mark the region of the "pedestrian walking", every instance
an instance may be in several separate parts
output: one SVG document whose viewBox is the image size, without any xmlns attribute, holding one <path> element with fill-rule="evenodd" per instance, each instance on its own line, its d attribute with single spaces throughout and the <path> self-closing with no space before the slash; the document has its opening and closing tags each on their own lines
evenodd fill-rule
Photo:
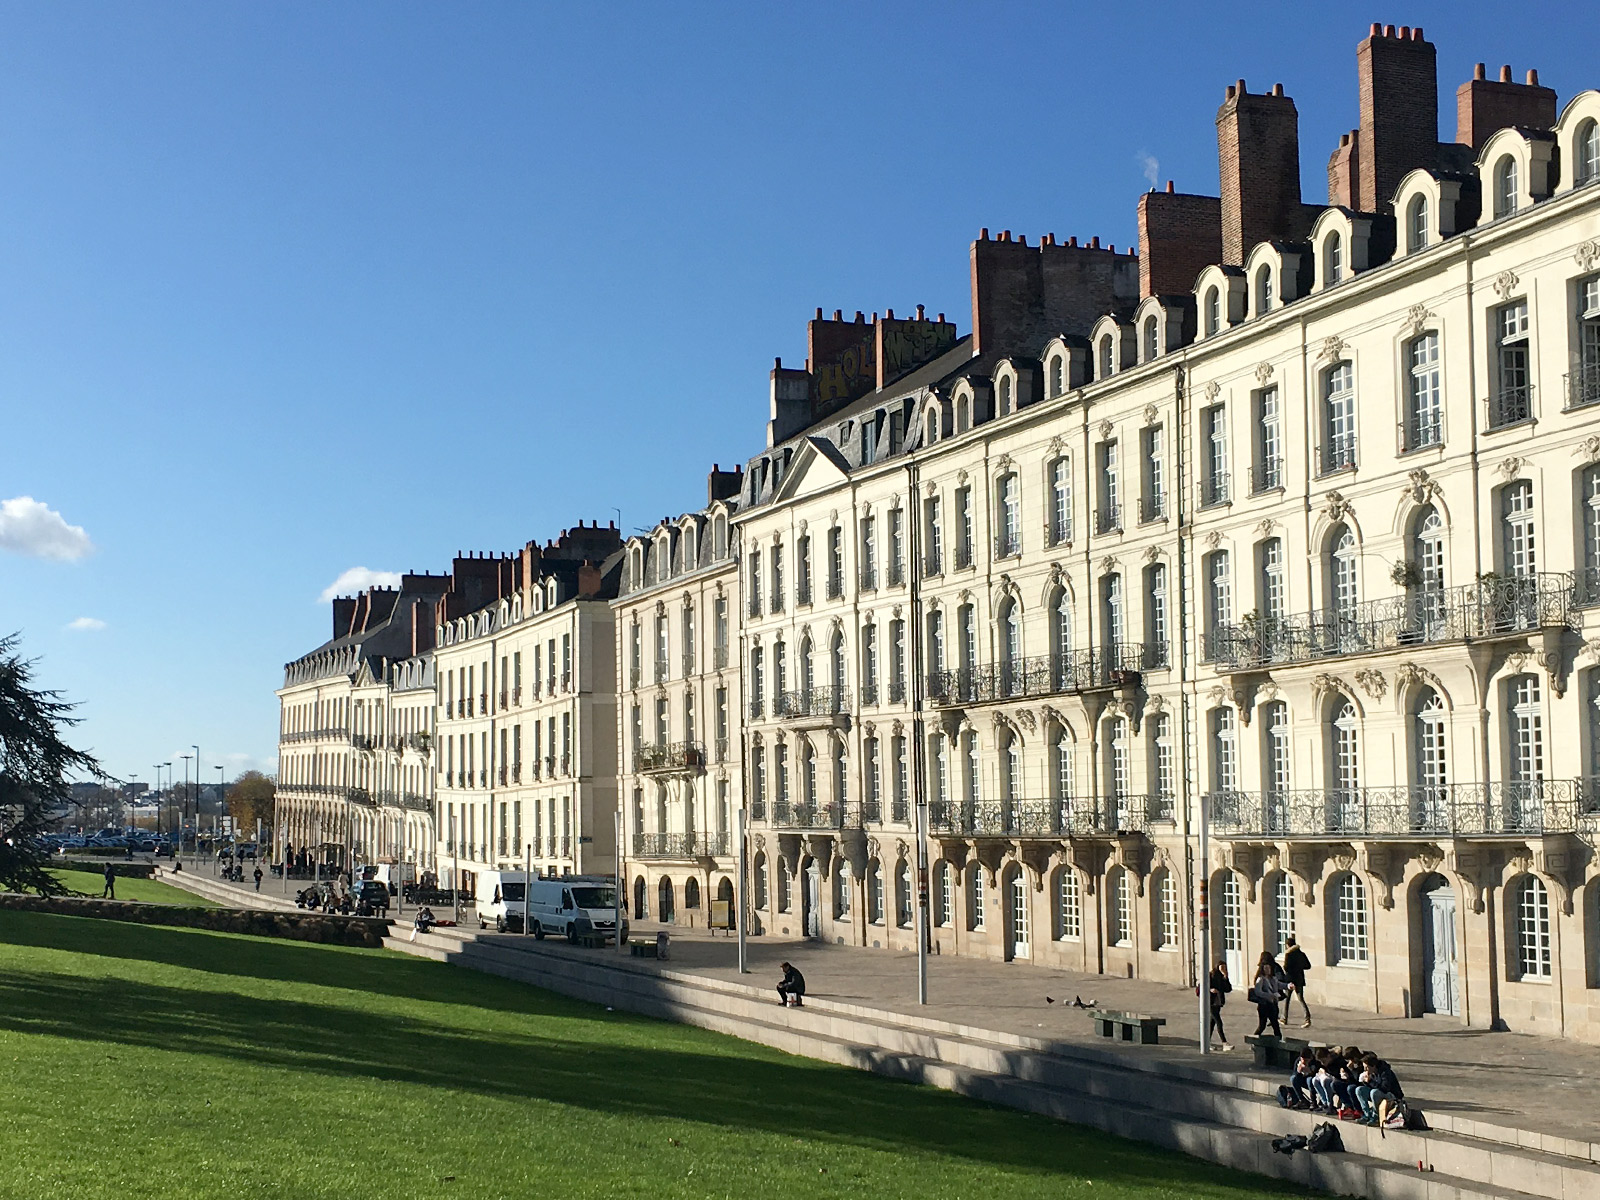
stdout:
<svg viewBox="0 0 1600 1200">
<path fill-rule="evenodd" d="M 1217 1036 L 1222 1051 L 1227 1052 L 1233 1049 L 1226 1036 L 1222 1019 L 1222 1010 L 1226 1003 L 1226 996 L 1232 989 L 1225 961 L 1219 960 L 1211 972 L 1208 980 L 1209 1000 L 1209 1021 L 1207 1035 L 1208 1043 L 1213 1030 Z"/>
<path fill-rule="evenodd" d="M 1294 999 L 1299 996 L 1305 1018 L 1301 1023 L 1301 1028 L 1309 1028 L 1313 1021 L 1305 998 L 1306 972 L 1311 968 L 1311 961 L 1297 943 L 1295 937 L 1291 935 L 1287 940 L 1283 965 L 1284 974 L 1291 988 L 1284 1003 L 1283 1015 L 1286 1020 L 1290 1018 Z"/>
<path fill-rule="evenodd" d="M 1260 1037 L 1270 1023 L 1274 1037 L 1282 1038 L 1279 1011 L 1279 1002 L 1287 985 L 1283 971 L 1272 954 L 1263 951 L 1248 997 L 1256 1004 L 1258 1015 L 1258 1025 L 1256 1036 Z"/>
<path fill-rule="evenodd" d="M 254 870 L 255 891 L 259 893 L 261 888 L 261 884 L 263 877 L 263 873 L 261 868 L 258 864 Z"/>
<path fill-rule="evenodd" d="M 115 874 L 112 866 L 108 863 L 104 872 L 104 886 L 102 898 L 108 898 L 115 899 Z"/>
</svg>

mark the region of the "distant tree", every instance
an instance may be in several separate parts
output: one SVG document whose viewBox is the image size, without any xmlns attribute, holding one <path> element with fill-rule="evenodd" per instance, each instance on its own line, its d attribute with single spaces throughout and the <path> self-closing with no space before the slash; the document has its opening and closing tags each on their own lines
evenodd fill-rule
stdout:
<svg viewBox="0 0 1600 1200">
<path fill-rule="evenodd" d="M 0 889 L 55 894 L 68 891 L 47 869 L 49 854 L 37 840 L 52 819 L 72 803 L 68 774 L 104 778 L 95 758 L 66 744 L 61 731 L 78 723 L 71 715 L 72 706 L 61 699 L 59 693 L 31 687 L 34 663 L 19 656 L 17 634 L 0 638 Z"/>
<path fill-rule="evenodd" d="M 249 770 L 242 773 L 228 786 L 226 794 L 227 807 L 240 832 L 253 833 L 257 820 L 269 828 L 273 819 L 275 792 L 275 783 L 270 777 L 257 770 Z"/>
</svg>

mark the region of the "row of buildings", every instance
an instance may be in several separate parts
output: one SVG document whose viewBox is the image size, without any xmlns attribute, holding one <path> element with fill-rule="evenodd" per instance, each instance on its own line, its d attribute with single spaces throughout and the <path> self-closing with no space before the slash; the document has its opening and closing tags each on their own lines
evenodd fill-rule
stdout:
<svg viewBox="0 0 1600 1200">
<path fill-rule="evenodd" d="M 919 802 L 926 803 L 932 938 L 939 951 L 1184 983 L 1196 978 L 1196 904 L 1210 894 L 1209 947 L 1238 976 L 1294 935 L 1315 961 L 1314 1000 L 1600 1041 L 1600 201 L 1600 91 L 1572 97 L 1480 68 L 1458 91 L 1456 139 L 1439 141 L 1435 50 L 1418 29 L 1375 26 L 1359 47 L 1360 121 L 1329 157 L 1327 203 L 1302 201 L 1296 106 L 1281 90 L 1229 85 L 1217 114 L 1220 196 L 1153 191 L 1138 200 L 1138 249 L 984 232 L 970 248 L 972 320 L 816 311 L 803 368 L 773 366 L 765 446 L 738 469 L 710 473 L 706 505 L 633 538 L 596 526 L 335 603 L 334 639 L 288 667 L 281 696 L 280 841 L 411 860 L 453 879 L 526 862 L 556 872 L 622 871 L 634 917 L 697 923 L 736 886 L 736 825 L 746 814 L 751 929 L 892 949 L 913 946 Z"/>
</svg>

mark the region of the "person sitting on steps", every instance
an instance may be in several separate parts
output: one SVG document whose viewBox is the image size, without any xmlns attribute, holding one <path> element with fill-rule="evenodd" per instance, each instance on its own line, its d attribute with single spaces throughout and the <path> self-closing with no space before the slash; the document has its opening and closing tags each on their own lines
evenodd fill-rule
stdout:
<svg viewBox="0 0 1600 1200">
<path fill-rule="evenodd" d="M 787 961 L 780 964 L 783 974 L 777 988 L 781 1004 L 785 1006 L 802 1006 L 805 989 L 805 981 L 803 975 Z"/>
</svg>

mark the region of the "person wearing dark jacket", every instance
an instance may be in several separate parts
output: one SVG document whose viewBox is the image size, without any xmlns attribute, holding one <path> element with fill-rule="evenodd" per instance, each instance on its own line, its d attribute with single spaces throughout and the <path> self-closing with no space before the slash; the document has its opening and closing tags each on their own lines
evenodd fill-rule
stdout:
<svg viewBox="0 0 1600 1200">
<path fill-rule="evenodd" d="M 787 961 L 780 964 L 783 974 L 777 988 L 781 1004 L 785 1006 L 801 1006 L 805 992 L 805 981 L 803 975 Z"/>
<path fill-rule="evenodd" d="M 1304 1014 L 1304 1019 L 1301 1024 L 1301 1028 L 1309 1028 L 1312 1023 L 1308 1005 L 1305 998 L 1306 973 L 1311 967 L 1310 959 L 1299 946 L 1295 938 L 1291 935 L 1287 941 L 1282 968 L 1290 988 L 1284 1003 L 1283 1016 L 1285 1020 L 1289 1019 L 1294 998 L 1299 997 Z"/>
<path fill-rule="evenodd" d="M 1270 1023 L 1274 1037 L 1282 1038 L 1279 1011 L 1279 1002 L 1287 985 L 1283 971 L 1270 952 L 1262 952 L 1251 988 L 1250 997 L 1257 1006 L 1258 1016 L 1258 1027 L 1255 1035 L 1260 1037 Z"/>
<path fill-rule="evenodd" d="M 1353 1091 L 1362 1113 L 1361 1122 L 1368 1125 L 1378 1125 L 1385 1114 L 1382 1107 L 1385 1103 L 1403 1099 L 1404 1093 L 1391 1066 L 1372 1052 L 1367 1052 L 1363 1057 L 1359 1081 Z"/>
<path fill-rule="evenodd" d="M 115 872 L 109 863 L 105 868 L 104 875 L 104 885 L 102 898 L 110 898 L 115 899 Z"/>
<path fill-rule="evenodd" d="M 1211 1032 L 1215 1032 L 1219 1040 L 1222 1052 L 1231 1051 L 1233 1047 L 1227 1040 L 1221 1016 L 1222 1010 L 1226 1003 L 1226 996 L 1232 990 L 1225 961 L 1219 961 L 1210 973 L 1208 982 L 1209 1000 L 1208 1042 Z"/>
</svg>

